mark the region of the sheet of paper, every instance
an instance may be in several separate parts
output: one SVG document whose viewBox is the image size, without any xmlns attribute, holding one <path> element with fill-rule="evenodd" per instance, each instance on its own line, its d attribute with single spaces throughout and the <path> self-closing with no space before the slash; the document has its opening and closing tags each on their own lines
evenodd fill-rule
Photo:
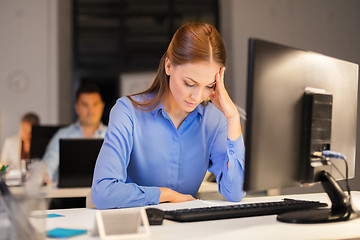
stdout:
<svg viewBox="0 0 360 240">
<path fill-rule="evenodd" d="M 167 210 L 184 209 L 191 208 L 210 207 L 215 206 L 232 205 L 237 203 L 227 201 L 225 200 L 203 200 L 197 199 L 197 200 L 179 203 L 163 203 L 158 205 L 150 206 L 153 207 L 158 208 L 163 210 Z"/>
</svg>

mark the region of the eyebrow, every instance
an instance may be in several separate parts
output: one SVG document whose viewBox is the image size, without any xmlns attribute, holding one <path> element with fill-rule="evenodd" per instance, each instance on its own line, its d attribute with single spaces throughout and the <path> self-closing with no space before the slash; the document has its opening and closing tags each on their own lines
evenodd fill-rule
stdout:
<svg viewBox="0 0 360 240">
<path fill-rule="evenodd" d="M 198 84 L 198 82 L 190 77 L 185 77 L 188 79 L 192 81 L 193 81 L 193 82 Z M 205 85 L 207 86 L 211 85 L 217 82 L 216 81 L 215 79 L 212 83 Z"/>
</svg>

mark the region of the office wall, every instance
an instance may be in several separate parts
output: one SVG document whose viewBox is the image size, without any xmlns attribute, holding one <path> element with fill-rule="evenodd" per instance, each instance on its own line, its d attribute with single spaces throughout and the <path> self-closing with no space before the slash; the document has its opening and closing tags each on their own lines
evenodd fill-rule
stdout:
<svg viewBox="0 0 360 240">
<path fill-rule="evenodd" d="M 225 32 L 223 34 L 228 48 L 230 68 L 227 69 L 226 78 L 227 83 L 230 87 L 230 93 L 236 103 L 242 107 L 246 107 L 246 84 L 247 62 L 247 41 L 249 37 L 255 37 L 281 43 L 299 48 L 322 53 L 331 56 L 360 64 L 360 1 L 354 0 L 348 0 L 346 1 L 338 0 L 226 0 L 221 0 L 222 4 L 222 27 Z M 356 167 L 356 178 L 351 181 L 351 186 L 355 189 L 360 190 L 360 159 L 358 155 Z M 313 191 L 311 190 L 290 189 L 285 193 L 290 193 L 302 191 Z M 317 191 L 320 188 L 313 188 Z"/>
<path fill-rule="evenodd" d="M 0 0 L 0 147 L 4 138 L 17 132 L 19 120 L 23 113 L 30 110 L 36 111 L 40 116 L 43 123 L 67 123 L 71 121 L 71 0 Z M 226 84 L 231 95 L 236 103 L 241 107 L 245 108 L 246 79 L 247 41 L 248 37 L 257 37 L 318 52 L 360 64 L 360 1 L 356 0 L 226 0 L 220 0 L 220 22 L 223 36 L 228 48 L 228 63 L 226 73 Z M 357 159 L 357 177 L 352 183 L 360 190 L 360 163 Z"/>
<path fill-rule="evenodd" d="M 1 147 L 5 138 L 17 132 L 21 116 L 26 112 L 31 111 L 38 113 L 43 123 L 56 123 L 60 121 L 67 121 L 67 113 L 63 110 L 68 108 L 70 100 L 67 100 L 69 90 L 63 88 L 69 88 L 71 59 L 69 54 L 70 30 L 58 33 L 65 28 L 69 29 L 70 18 L 59 19 L 62 15 L 71 13 L 68 11 L 60 11 L 69 6 L 70 1 L 46 0 L 0 0 L 0 118 L 0 143 Z"/>
</svg>

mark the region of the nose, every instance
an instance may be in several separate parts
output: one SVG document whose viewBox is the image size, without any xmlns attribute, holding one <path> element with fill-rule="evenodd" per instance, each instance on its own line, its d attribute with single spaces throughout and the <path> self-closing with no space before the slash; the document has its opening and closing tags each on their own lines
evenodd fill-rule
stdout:
<svg viewBox="0 0 360 240">
<path fill-rule="evenodd" d="M 200 89 L 196 89 L 198 90 L 193 90 L 190 97 L 192 97 L 190 98 L 196 101 L 196 102 L 200 102 L 202 99 L 202 90 Z"/>
<path fill-rule="evenodd" d="M 88 106 L 88 107 L 87 111 L 89 115 L 93 115 L 94 111 L 95 111 L 95 107 L 93 106 Z"/>
</svg>

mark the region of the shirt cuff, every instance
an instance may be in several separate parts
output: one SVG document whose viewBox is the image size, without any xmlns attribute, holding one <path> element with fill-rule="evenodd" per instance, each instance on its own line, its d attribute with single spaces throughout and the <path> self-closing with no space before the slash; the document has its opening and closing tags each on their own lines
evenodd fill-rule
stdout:
<svg viewBox="0 0 360 240">
<path fill-rule="evenodd" d="M 142 189 L 145 194 L 144 205 L 155 205 L 159 204 L 159 200 L 161 192 L 161 190 L 157 187 L 147 187 L 141 186 Z"/>
<path fill-rule="evenodd" d="M 229 161 L 233 160 L 237 161 L 242 165 L 240 166 L 244 167 L 244 162 L 245 150 L 243 136 L 242 133 L 239 138 L 237 140 L 233 141 L 227 138 L 226 147 L 229 159 Z"/>
</svg>

